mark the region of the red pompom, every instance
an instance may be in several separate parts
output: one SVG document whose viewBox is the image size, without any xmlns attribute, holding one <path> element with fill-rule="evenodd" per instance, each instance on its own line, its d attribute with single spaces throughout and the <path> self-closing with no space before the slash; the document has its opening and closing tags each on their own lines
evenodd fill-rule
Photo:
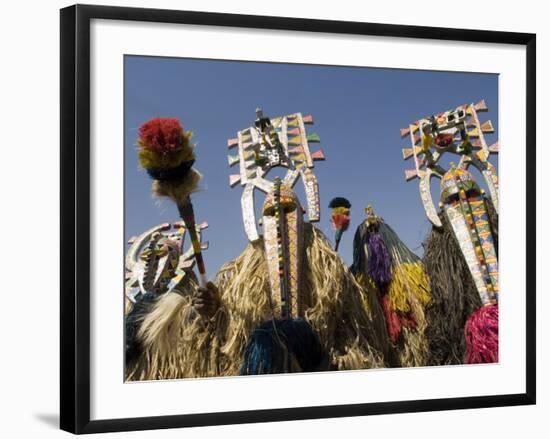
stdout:
<svg viewBox="0 0 550 439">
<path fill-rule="evenodd" d="M 333 214 L 331 220 L 332 218 L 332 223 L 335 229 L 335 230 L 339 230 L 344 231 L 348 229 L 350 222 L 350 218 L 348 215 L 340 214 Z"/>
<path fill-rule="evenodd" d="M 454 137 L 452 134 L 448 133 L 444 133 L 437 135 L 434 140 L 435 143 L 440 147 L 446 147 L 452 143 Z"/>
<path fill-rule="evenodd" d="M 466 323 L 464 331 L 466 342 L 466 356 L 465 360 L 467 364 L 488 363 L 493 363 L 498 362 L 498 305 L 487 305 L 480 308 L 470 315 Z"/>
<path fill-rule="evenodd" d="M 151 150 L 159 154 L 166 154 L 174 151 L 181 147 L 184 132 L 182 126 L 177 118 L 155 118 L 143 123 L 139 129 L 139 142 L 143 147 Z"/>
</svg>

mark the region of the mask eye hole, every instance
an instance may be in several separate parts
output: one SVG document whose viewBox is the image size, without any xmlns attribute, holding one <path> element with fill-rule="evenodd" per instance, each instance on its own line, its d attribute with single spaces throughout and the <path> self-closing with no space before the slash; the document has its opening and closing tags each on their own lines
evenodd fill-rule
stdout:
<svg viewBox="0 0 550 439">
<path fill-rule="evenodd" d="M 274 216 L 275 214 L 275 208 L 272 206 L 268 206 L 264 208 L 263 213 L 264 216 Z"/>
<path fill-rule="evenodd" d="M 283 208 L 284 213 L 288 213 L 292 212 L 296 210 L 296 206 L 294 203 L 290 203 L 282 206 Z"/>
<path fill-rule="evenodd" d="M 466 196 L 469 198 L 477 197 L 479 195 L 479 191 L 477 189 L 473 188 L 466 191 Z"/>
<path fill-rule="evenodd" d="M 291 201 L 292 202 L 281 202 L 281 204 L 282 212 L 286 214 L 295 211 L 297 206 L 295 202 Z M 271 205 L 269 205 L 264 208 L 263 213 L 264 216 L 274 216 L 275 214 L 275 206 Z"/>
<path fill-rule="evenodd" d="M 447 203 L 449 204 L 453 204 L 459 201 L 459 194 L 457 193 L 453 194 L 450 194 L 447 198 Z"/>
</svg>

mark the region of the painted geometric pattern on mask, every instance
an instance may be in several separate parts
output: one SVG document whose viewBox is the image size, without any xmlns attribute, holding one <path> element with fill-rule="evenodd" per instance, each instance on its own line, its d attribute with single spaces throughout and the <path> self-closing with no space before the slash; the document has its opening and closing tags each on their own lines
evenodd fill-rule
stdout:
<svg viewBox="0 0 550 439">
<path fill-rule="evenodd" d="M 402 150 L 404 160 L 412 160 L 414 168 L 405 170 L 405 178 L 408 182 L 418 177 L 420 188 L 420 195 L 427 217 L 434 226 L 442 227 L 430 190 L 430 181 L 432 177 L 443 178 L 447 171 L 440 159 L 446 154 L 453 154 L 460 158 L 457 168 L 467 169 L 471 165 L 478 169 L 482 174 L 488 187 L 494 208 L 498 214 L 499 208 L 498 177 L 495 167 L 489 162 L 489 155 L 499 153 L 499 145 L 498 141 L 490 145 L 486 142 L 485 134 L 494 133 L 494 128 L 490 120 L 480 122 L 479 113 L 488 111 L 486 101 L 482 100 L 475 104 L 464 104 L 452 109 L 416 120 L 407 127 L 400 130 L 401 137 L 409 137 L 411 146 Z M 444 198 L 450 195 L 454 186 L 449 184 L 444 191 Z"/>
<path fill-rule="evenodd" d="M 313 144 L 320 142 L 320 136 L 314 132 L 307 133 L 305 126 L 313 124 L 313 116 L 296 113 L 271 118 L 264 116 L 262 110 L 258 108 L 256 113 L 257 118 L 253 126 L 238 131 L 237 137 L 228 140 L 227 145 L 229 149 L 237 148 L 237 154 L 230 154 L 227 158 L 230 167 L 239 165 L 239 173 L 230 175 L 229 182 L 231 188 L 241 183 L 247 193 L 243 193 L 242 206 L 243 219 L 248 239 L 253 242 L 260 238 L 254 213 L 254 203 L 252 192 L 257 188 L 267 195 L 273 188 L 273 181 L 268 178 L 268 173 L 272 168 L 279 167 L 287 168 L 286 174 L 282 180 L 284 185 L 293 188 L 301 176 L 306 196 L 308 221 L 313 222 L 320 222 L 320 209 L 319 188 L 317 179 L 313 172 L 314 162 L 326 160 L 322 149 L 312 150 Z"/>
<path fill-rule="evenodd" d="M 495 302 L 498 301 L 499 284 L 498 261 L 495 248 L 491 229 L 484 199 L 480 196 L 469 198 L 469 203 L 471 207 L 476 230 L 479 237 L 479 242 L 483 255 L 489 281 L 492 287 L 493 297 L 491 302 Z"/>
<path fill-rule="evenodd" d="M 452 203 L 454 204 L 445 205 L 445 212 L 449 220 L 471 274 L 481 299 L 483 303 L 489 303 L 490 299 L 483 273 L 476 253 L 476 249 L 472 240 L 468 224 L 467 219 L 463 214 L 461 206 L 459 202 Z"/>
<path fill-rule="evenodd" d="M 288 252 L 287 256 L 288 260 L 288 281 L 291 300 L 291 304 L 292 316 L 296 317 L 302 315 L 302 302 L 300 298 L 299 282 L 301 263 L 301 256 L 303 252 L 300 240 L 303 239 L 301 215 L 295 211 L 286 215 L 286 217 Z"/>
<path fill-rule="evenodd" d="M 457 179 L 459 190 L 459 199 L 445 207 L 464 256 L 466 260 L 483 304 L 497 303 L 499 287 L 498 282 L 498 263 L 484 199 L 479 195 L 467 197 L 461 182 Z"/>
<path fill-rule="evenodd" d="M 279 254 L 277 232 L 278 225 L 275 216 L 267 216 L 263 218 L 264 236 L 264 242 L 268 272 L 269 276 L 271 295 L 271 305 L 275 315 L 280 315 L 282 311 L 281 308 L 281 290 L 279 272 Z"/>
<path fill-rule="evenodd" d="M 303 235 L 302 231 L 303 219 L 302 209 L 299 204 L 292 210 L 286 211 L 280 208 L 279 195 L 275 189 L 274 193 L 269 193 L 265 204 L 273 204 L 273 208 L 265 211 L 262 219 L 264 230 L 264 245 L 271 289 L 271 304 L 274 315 L 278 318 L 296 317 L 302 315 L 302 306 L 300 295 L 300 282 L 301 255 L 303 251 Z M 273 215 L 264 214 L 273 210 Z"/>
<path fill-rule="evenodd" d="M 145 293 L 164 294 L 171 291 L 179 285 L 195 264 L 193 247 L 191 246 L 184 251 L 184 239 L 188 230 L 181 221 L 171 224 L 161 224 L 146 231 L 137 237 L 133 237 L 127 242 L 131 245 L 127 253 L 125 261 L 126 278 L 125 291 L 127 297 L 131 302 L 135 302 Z M 207 250 L 208 242 L 201 242 L 203 231 L 208 227 L 208 223 L 204 222 L 194 226 L 201 246 L 201 250 Z"/>
<path fill-rule="evenodd" d="M 482 297 L 482 301 L 484 304 L 491 303 L 496 303 L 495 291 L 492 279 L 490 276 L 485 255 L 479 233 L 477 222 L 482 226 L 488 226 L 488 220 L 481 219 L 485 209 L 481 205 L 477 205 L 478 216 L 479 220 L 476 221 L 471 201 L 484 201 L 480 196 L 473 196 L 468 199 L 465 192 L 464 187 L 461 186 L 459 192 L 459 198 L 462 212 L 465 217 L 473 244 L 475 249 L 475 255 L 479 263 L 480 269 L 487 292 L 487 297 Z M 486 246 L 491 244 L 485 239 Z"/>
</svg>

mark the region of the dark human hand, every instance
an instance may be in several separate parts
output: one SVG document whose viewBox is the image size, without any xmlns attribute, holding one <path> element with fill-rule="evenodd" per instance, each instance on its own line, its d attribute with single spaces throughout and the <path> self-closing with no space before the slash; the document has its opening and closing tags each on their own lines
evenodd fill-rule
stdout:
<svg viewBox="0 0 550 439">
<path fill-rule="evenodd" d="M 193 302 L 193 306 L 198 313 L 204 317 L 210 317 L 214 315 L 219 305 L 219 293 L 217 288 L 212 282 L 208 282 L 206 287 L 199 287 L 198 293 Z"/>
</svg>

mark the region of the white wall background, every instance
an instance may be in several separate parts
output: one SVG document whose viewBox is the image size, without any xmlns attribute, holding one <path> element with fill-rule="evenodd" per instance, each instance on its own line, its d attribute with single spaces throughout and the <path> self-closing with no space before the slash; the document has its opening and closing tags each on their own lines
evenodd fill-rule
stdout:
<svg viewBox="0 0 550 439">
<path fill-rule="evenodd" d="M 1 192 L 0 223 L 3 245 L 0 261 L 1 294 L 0 329 L 0 374 L 2 381 L 0 388 L 0 434 L 4 437 L 58 437 L 66 434 L 58 430 L 58 379 L 59 195 L 59 17 L 58 9 L 71 3 L 57 0 L 45 2 L 27 1 L 3 3 L 0 21 L 0 182 Z M 414 3 L 410 1 L 363 2 L 348 0 L 333 2 L 282 0 L 260 2 L 248 0 L 128 1 L 89 1 L 88 3 L 241 13 L 433 26 L 476 28 L 538 33 L 538 123 L 539 127 L 538 156 L 538 239 L 538 353 L 538 406 L 293 422 L 130 433 L 103 435 L 110 437 L 170 437 L 213 438 L 221 436 L 259 437 L 263 438 L 313 436 L 320 438 L 353 435 L 359 437 L 456 438 L 473 437 L 544 437 L 550 429 L 544 416 L 550 409 L 550 387 L 543 371 L 548 364 L 548 348 L 542 349 L 549 337 L 549 324 L 544 319 L 546 301 L 543 293 L 549 286 L 542 276 L 549 261 L 542 248 L 550 243 L 543 227 L 550 213 L 544 205 L 550 185 L 543 181 L 543 164 L 550 159 L 550 155 L 544 148 L 545 117 L 550 117 L 546 106 L 550 101 L 548 84 L 550 33 L 547 25 L 548 13 L 545 2 L 532 0 L 517 2 L 490 1 L 460 2 L 452 9 L 445 9 L 443 2 Z M 25 261 L 32 252 L 34 261 L 27 267 Z"/>
</svg>

